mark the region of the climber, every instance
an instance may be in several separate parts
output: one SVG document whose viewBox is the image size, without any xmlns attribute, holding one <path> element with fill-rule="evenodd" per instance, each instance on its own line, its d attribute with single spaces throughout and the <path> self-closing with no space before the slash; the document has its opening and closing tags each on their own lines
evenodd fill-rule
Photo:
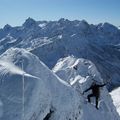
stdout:
<svg viewBox="0 0 120 120">
<path fill-rule="evenodd" d="M 76 65 L 72 67 L 76 70 L 78 69 L 78 66 Z"/>
<path fill-rule="evenodd" d="M 106 85 L 106 84 L 99 85 L 95 83 L 97 82 L 94 81 L 90 88 L 89 88 L 83 92 L 83 95 L 85 91 L 86 92 L 90 90 L 92 90 L 92 93 L 87 96 L 88 102 L 91 102 L 90 98 L 93 97 L 97 98 L 96 99 L 96 109 L 98 109 L 98 100 L 100 96 L 100 87 L 102 87 Z"/>
</svg>

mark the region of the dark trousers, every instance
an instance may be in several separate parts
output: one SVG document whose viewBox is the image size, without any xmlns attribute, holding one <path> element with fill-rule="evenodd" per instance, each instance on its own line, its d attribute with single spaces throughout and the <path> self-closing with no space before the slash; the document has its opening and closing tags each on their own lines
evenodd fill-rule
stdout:
<svg viewBox="0 0 120 120">
<path fill-rule="evenodd" d="M 90 98 L 93 97 L 97 98 L 96 99 L 96 107 L 98 110 L 98 102 L 99 96 L 97 96 L 93 94 L 90 94 L 87 96 L 88 102 L 91 102 Z"/>
</svg>

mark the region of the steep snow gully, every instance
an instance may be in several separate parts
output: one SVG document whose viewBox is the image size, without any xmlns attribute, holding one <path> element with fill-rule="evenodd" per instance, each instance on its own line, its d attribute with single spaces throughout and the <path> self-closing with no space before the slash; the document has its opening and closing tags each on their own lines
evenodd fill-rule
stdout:
<svg viewBox="0 0 120 120">
<path fill-rule="evenodd" d="M 101 101 L 99 106 L 99 110 L 96 109 L 94 105 L 94 99 L 92 99 L 92 104 L 86 102 L 86 98 L 87 94 L 83 96 L 81 93 L 87 88 L 91 85 L 91 78 L 90 74 L 95 75 L 98 81 L 99 82 L 103 82 L 99 73 L 93 63 L 85 59 L 78 59 L 72 56 L 67 57 L 63 59 L 60 59 L 53 69 L 52 72 L 45 64 L 40 61 L 38 57 L 27 51 L 23 49 L 17 48 L 10 48 L 0 56 L 0 78 L 1 82 L 0 87 L 0 120 L 102 120 L 120 120 L 120 119 L 112 102 L 112 100 L 105 86 L 101 91 Z M 74 71 L 73 66 L 77 65 L 78 69 Z M 23 77 L 24 79 L 24 92 L 23 89 Z M 23 94 L 24 96 L 24 102 L 23 99 Z M 24 111 L 22 110 L 24 106 Z"/>
</svg>

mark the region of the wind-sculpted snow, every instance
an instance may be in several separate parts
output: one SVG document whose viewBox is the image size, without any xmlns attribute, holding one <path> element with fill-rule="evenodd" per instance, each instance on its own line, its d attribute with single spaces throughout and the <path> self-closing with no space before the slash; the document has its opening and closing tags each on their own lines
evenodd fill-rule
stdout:
<svg viewBox="0 0 120 120">
<path fill-rule="evenodd" d="M 32 117 L 33 114 L 37 116 L 39 110 L 40 111 L 41 110 L 42 111 L 43 110 L 43 113 L 41 112 L 41 115 L 44 114 L 44 110 L 46 110 L 47 108 L 45 108 L 45 107 L 47 107 L 47 104 L 49 104 L 50 99 L 47 98 L 49 97 L 49 92 L 48 93 L 42 81 L 40 80 L 40 78 L 38 80 L 37 77 L 32 77 L 32 75 L 27 74 L 26 72 L 21 69 L 21 68 L 19 68 L 13 64 L 15 64 L 15 61 L 14 60 L 16 60 L 16 58 L 15 58 L 18 54 L 17 50 L 10 50 L 7 52 L 8 54 L 5 53 L 4 55 L 3 54 L 1 60 L 0 60 L 0 73 L 1 73 L 0 76 L 2 79 L 1 79 L 0 92 L 1 94 L 0 95 L 1 104 L 3 105 L 1 106 L 1 112 L 2 114 L 1 114 L 0 119 L 2 119 L 2 120 L 20 120 L 23 119 L 23 116 L 22 115 L 24 114 L 22 113 L 23 104 L 22 104 L 22 80 L 24 75 L 24 79 L 25 79 L 25 118 L 26 120 L 29 120 L 31 116 Z M 18 62 L 16 64 L 18 65 L 19 64 L 21 65 L 21 61 L 19 59 Z M 35 104 L 35 102 L 37 103 L 39 101 L 41 104 L 38 103 L 38 104 Z M 42 106 L 44 106 L 44 110 L 42 109 Z M 16 54 L 13 53 L 16 51 Z M 45 101 L 43 104 L 42 101 Z M 47 96 L 43 98 L 43 96 Z M 41 94 L 41 96 L 39 94 Z M 33 98 L 35 98 L 34 100 Z M 22 57 L 22 56 L 19 56 Z M 20 53 L 20 51 L 19 52 Z"/>
<path fill-rule="evenodd" d="M 97 78 L 96 79 L 97 82 L 102 82 L 101 80 L 103 79 L 100 77 L 100 73 L 97 70 L 97 69 L 93 63 L 87 60 L 82 58 L 78 59 L 77 59 L 73 56 L 68 56 L 70 57 L 62 58 L 59 60 L 58 61 L 54 68 L 53 69 L 54 72 L 57 73 L 58 76 L 62 77 L 62 79 L 63 79 L 72 85 L 80 80 L 79 79 L 80 76 L 84 78 L 85 77 Z M 78 77 L 78 81 L 77 78 L 74 78 L 78 75 L 81 75 Z M 76 72 L 77 71 L 79 72 Z"/>
<path fill-rule="evenodd" d="M 8 62 L 6 61 L 0 61 L 0 63 L 1 69 L 0 67 L 1 73 L 0 74 L 5 74 L 10 72 L 14 74 L 18 74 L 21 75 L 26 73 L 24 72 L 13 64 L 14 63 L 9 63 L 9 60 Z"/>
<path fill-rule="evenodd" d="M 52 120 L 66 120 L 70 119 L 74 120 L 77 118 L 79 120 L 82 114 L 81 111 L 81 106 L 80 99 L 78 95 L 70 86 L 70 85 L 65 82 L 58 77 L 52 72 L 41 62 L 40 62 L 38 58 L 32 54 L 22 49 L 17 49 L 13 48 L 8 50 L 5 53 L 0 56 L 0 72 L 5 74 L 0 74 L 0 77 L 2 77 L 2 81 L 0 87 L 0 119 L 3 120 L 19 120 L 23 119 L 27 120 L 45 120 L 49 113 Z M 24 92 L 24 97 L 23 94 L 23 84 L 22 82 L 24 78 L 24 87 L 25 85 Z M 23 96 L 24 98 L 24 105 L 23 102 Z M 23 106 L 24 108 L 24 114 L 23 113 Z M 22 67 L 23 64 L 23 69 Z M 23 117 L 25 114 L 24 118 Z"/>
</svg>

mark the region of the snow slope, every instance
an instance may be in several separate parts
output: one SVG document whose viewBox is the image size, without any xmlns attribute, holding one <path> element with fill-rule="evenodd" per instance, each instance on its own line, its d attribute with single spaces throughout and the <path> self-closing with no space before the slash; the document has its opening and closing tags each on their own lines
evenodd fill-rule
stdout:
<svg viewBox="0 0 120 120">
<path fill-rule="evenodd" d="M 118 88 L 114 90 L 110 93 L 113 100 L 114 105 L 115 105 L 117 110 L 120 116 L 120 88 Z"/>
<path fill-rule="evenodd" d="M 0 117 L 3 120 L 19 120 L 23 119 L 23 100 L 22 102 L 23 95 L 22 97 L 23 90 L 22 92 L 23 87 L 22 80 L 24 76 L 25 82 L 25 119 L 28 120 L 32 117 L 33 114 L 38 116 L 38 112 L 41 110 L 43 110 L 43 114 L 41 111 L 41 115 L 44 115 L 44 111 L 45 111 L 49 108 L 47 108 L 50 103 L 50 99 L 48 99 L 49 95 L 49 91 L 48 93 L 47 91 L 44 84 L 41 80 L 30 76 L 31 77 L 26 76 L 25 71 L 23 71 L 19 68 L 15 66 L 17 65 L 17 66 L 21 67 L 22 66 L 20 58 L 21 59 L 22 57 L 27 60 L 28 63 L 27 54 L 22 55 L 22 52 L 19 50 L 11 49 L 7 51 L 7 52 L 0 56 L 0 71 L 1 82 L 0 91 L 1 93 L 0 98 L 2 105 L 1 109 L 1 113 L 2 113 Z M 40 105 L 38 102 L 38 101 L 41 103 Z M 41 107 L 44 106 L 44 109 Z M 26 64 L 27 66 L 29 65 L 27 64 Z M 44 103 L 42 102 L 43 100 L 44 102 Z M 14 65 L 15 63 L 16 65 Z M 26 69 L 25 67 L 24 69 Z"/>
<path fill-rule="evenodd" d="M 59 78 L 52 72 L 41 62 L 39 60 L 36 56 L 22 49 L 18 49 L 12 48 L 8 50 L 5 53 L 0 56 L 0 77 L 2 81 L 1 80 L 0 89 L 0 119 L 3 120 L 19 120 L 23 119 L 23 115 L 25 119 L 26 120 L 45 120 L 49 113 L 52 113 L 51 118 L 53 120 L 66 120 L 70 119 L 75 120 L 76 118 L 79 119 L 82 115 L 81 111 L 81 107 L 78 95 L 77 94 L 67 83 L 63 81 Z M 22 82 L 24 76 L 24 87 L 25 85 L 24 92 L 24 105 L 23 102 L 23 86 Z M 23 70 L 21 70 L 22 64 L 23 62 Z M 24 108 L 24 115 L 23 113 L 23 106 Z"/>
<path fill-rule="evenodd" d="M 3 120 L 19 120 L 23 119 L 28 120 L 97 120 L 119 120 L 119 116 L 117 114 L 111 101 L 111 100 L 106 99 L 109 97 L 106 88 L 104 91 L 104 95 L 108 95 L 105 99 L 109 100 L 105 103 L 106 104 L 102 103 L 101 108 L 102 109 L 98 110 L 94 107 L 95 106 L 88 103 L 86 105 L 85 99 L 82 95 L 77 92 L 73 87 L 66 82 L 61 79 L 57 76 L 50 70 L 41 62 L 39 60 L 36 56 L 22 49 L 15 48 L 11 48 L 4 53 L 0 56 L 0 77 L 2 81 L 1 80 L 0 93 L 0 119 Z M 24 83 L 23 85 L 23 81 L 24 79 Z M 24 84 L 24 88 L 23 90 L 23 86 Z M 107 105 L 107 107 L 104 106 Z M 111 111 L 112 108 L 112 113 Z"/>
<path fill-rule="evenodd" d="M 53 71 L 54 72 L 61 78 L 66 81 L 71 85 L 74 86 L 76 83 L 78 86 L 78 83 L 83 83 L 87 81 L 87 79 L 91 81 L 92 83 L 91 79 L 93 79 L 94 77 L 95 81 L 96 81 L 100 84 L 102 81 L 103 83 L 103 79 L 102 79 L 100 74 L 97 70 L 97 69 L 94 64 L 90 61 L 86 59 L 81 58 L 79 59 L 75 58 L 77 57 L 71 56 L 70 56 L 63 58 L 59 59 L 56 65 L 54 66 Z M 88 84 L 89 83 L 87 83 L 89 87 L 91 83 Z M 104 82 L 107 82 L 105 79 Z"/>
<path fill-rule="evenodd" d="M 99 72 L 97 70 L 94 64 L 88 60 L 82 58 L 78 59 L 73 56 L 70 56 L 59 60 L 53 69 L 53 73 L 54 72 L 61 78 L 69 83 L 78 93 L 78 94 L 82 95 L 83 91 L 90 87 L 93 81 L 92 79 L 94 78 L 94 79 L 97 83 L 98 84 L 103 84 L 103 81 L 106 82 L 106 81 L 102 80 L 102 79 Z M 98 116 L 100 115 L 100 119 L 111 119 L 111 118 L 116 120 L 120 118 L 117 118 L 118 116 L 116 112 L 116 110 L 115 106 L 114 106 L 111 98 L 106 88 L 107 87 L 105 87 L 101 89 L 101 96 L 100 98 L 99 109 L 97 113 L 95 109 L 95 105 L 92 105 L 88 103 L 86 104 L 82 104 L 82 106 L 84 117 L 82 117 L 86 120 L 94 120 L 92 119 L 98 120 L 99 118 Z M 86 93 L 83 98 L 84 103 L 86 103 L 85 99 L 87 99 L 87 95 L 89 95 Z M 93 98 L 92 100 L 92 104 L 95 102 Z M 92 116 L 91 115 L 93 114 L 94 112 L 95 116 Z M 89 119 L 88 115 L 89 116 L 91 116 Z M 92 110 L 91 108 L 92 106 Z"/>
</svg>

